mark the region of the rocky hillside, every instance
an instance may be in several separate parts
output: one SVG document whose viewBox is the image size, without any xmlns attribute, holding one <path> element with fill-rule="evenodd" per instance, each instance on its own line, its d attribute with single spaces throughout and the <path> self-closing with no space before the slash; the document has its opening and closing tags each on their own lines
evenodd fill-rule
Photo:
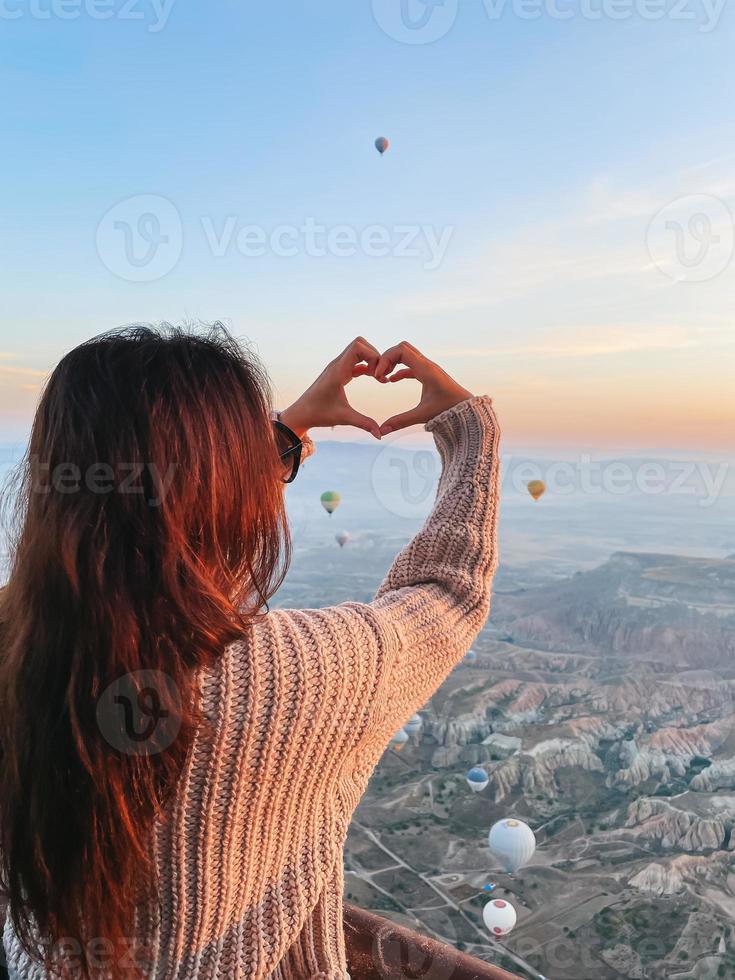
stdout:
<svg viewBox="0 0 735 980">
<path fill-rule="evenodd" d="M 600 568 L 560 583 L 496 598 L 492 622 L 514 642 L 549 650 L 621 655 L 627 659 L 662 659 L 669 666 L 714 668 L 731 664 L 735 658 L 735 561 L 686 558 L 645 554 L 617 553 Z"/>
<path fill-rule="evenodd" d="M 519 912 L 519 924 L 507 943 L 543 974 L 573 980 L 690 976 L 735 977 L 735 960 L 729 952 L 735 905 L 735 562 L 618 553 L 601 567 L 549 585 L 495 596 L 492 621 L 475 643 L 476 658 L 457 667 L 423 712 L 424 730 L 398 755 L 388 753 L 358 814 L 389 843 L 386 862 L 399 853 L 409 867 L 449 873 L 451 892 L 468 912 L 483 905 L 479 889 L 489 876 L 500 882 Z M 484 840 L 490 823 L 513 812 L 533 826 L 539 845 L 533 864 L 512 880 L 494 868 Z M 486 767 L 489 785 L 479 794 L 469 793 L 463 775 L 474 764 Z M 553 967 L 553 944 L 571 942 L 580 956 Z M 452 928 L 471 949 L 478 937 L 452 920 Z M 403 873 L 388 863 L 396 888 L 403 887 Z M 436 899 L 426 894 L 427 909 Z"/>
</svg>

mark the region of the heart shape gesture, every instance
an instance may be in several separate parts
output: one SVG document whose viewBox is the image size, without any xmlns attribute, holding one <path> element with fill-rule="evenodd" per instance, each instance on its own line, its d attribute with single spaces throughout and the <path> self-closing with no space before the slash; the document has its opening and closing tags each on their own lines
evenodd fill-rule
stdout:
<svg viewBox="0 0 735 980">
<path fill-rule="evenodd" d="M 282 421 L 301 437 L 314 426 L 352 425 L 371 433 L 377 439 L 392 432 L 412 425 L 426 422 L 472 395 L 451 378 L 443 369 L 420 353 L 412 344 L 404 341 L 381 354 L 377 349 L 362 337 L 358 337 L 336 358 L 332 361 L 304 394 L 290 407 L 281 414 Z M 346 386 L 354 377 L 371 376 L 381 383 L 393 383 L 409 378 L 419 381 L 422 387 L 421 399 L 414 408 L 393 416 L 381 425 L 352 408 L 346 395 Z"/>
</svg>

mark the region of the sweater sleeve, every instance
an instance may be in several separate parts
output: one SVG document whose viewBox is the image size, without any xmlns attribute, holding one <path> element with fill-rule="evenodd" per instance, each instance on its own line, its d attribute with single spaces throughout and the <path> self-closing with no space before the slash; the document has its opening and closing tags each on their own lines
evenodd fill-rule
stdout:
<svg viewBox="0 0 735 980">
<path fill-rule="evenodd" d="M 398 555 L 372 603 L 350 603 L 314 610 L 275 610 L 266 617 L 274 638 L 274 660 L 291 657 L 298 679 L 298 714 L 310 733 L 321 732 L 314 745 L 329 744 L 338 758 L 351 760 L 353 772 L 369 773 L 395 731 L 424 705 L 468 649 L 488 615 L 491 579 L 497 563 L 496 530 L 498 507 L 498 426 L 489 398 L 477 397 L 464 401 L 426 425 L 433 434 L 443 464 L 435 504 L 423 528 Z"/>
<path fill-rule="evenodd" d="M 397 556 L 374 601 L 366 609 L 383 654 L 376 659 L 379 675 L 368 725 L 375 738 L 384 743 L 417 710 L 422 707 L 469 648 L 488 616 L 492 578 L 497 565 L 497 525 L 499 494 L 499 428 L 489 397 L 470 398 L 431 421 L 426 427 L 433 435 L 443 464 L 435 504 L 423 528 Z"/>
</svg>

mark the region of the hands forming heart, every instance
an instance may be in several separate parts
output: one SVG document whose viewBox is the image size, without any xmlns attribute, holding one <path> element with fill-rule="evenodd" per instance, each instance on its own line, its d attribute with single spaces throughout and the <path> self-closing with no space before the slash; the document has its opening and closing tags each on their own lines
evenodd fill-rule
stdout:
<svg viewBox="0 0 735 980">
<path fill-rule="evenodd" d="M 358 337 L 336 358 L 330 363 L 316 380 L 292 406 L 281 413 L 281 419 L 301 437 L 312 427 L 351 425 L 369 432 L 376 438 L 415 424 L 424 423 L 473 395 L 451 378 L 443 369 L 420 353 L 414 346 L 405 341 L 381 353 L 362 337 Z M 359 376 L 370 376 L 380 383 L 393 383 L 408 379 L 418 380 L 423 388 L 419 402 L 414 408 L 393 416 L 380 425 L 375 420 L 356 411 L 349 403 L 345 389 L 350 381 Z"/>
</svg>

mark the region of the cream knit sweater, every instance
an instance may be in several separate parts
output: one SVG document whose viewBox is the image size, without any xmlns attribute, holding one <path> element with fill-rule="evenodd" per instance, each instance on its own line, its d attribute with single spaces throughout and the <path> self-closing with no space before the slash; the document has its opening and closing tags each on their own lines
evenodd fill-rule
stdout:
<svg viewBox="0 0 735 980">
<path fill-rule="evenodd" d="M 207 725 L 198 733 L 167 821 L 155 827 L 152 841 L 160 882 L 157 906 L 141 910 L 136 925 L 137 942 L 146 945 L 149 980 L 335 980 L 347 976 L 342 922 L 343 848 L 350 819 L 391 736 L 428 699 L 463 656 L 488 615 L 491 579 L 497 562 L 496 523 L 498 508 L 498 428 L 489 398 L 479 397 L 465 401 L 429 423 L 444 465 L 436 503 L 423 529 L 399 554 L 373 602 L 313 610 L 272 610 L 252 629 L 247 640 L 228 647 L 216 668 L 202 675 L 201 692 Z M 11 977 L 42 980 L 46 973 L 25 958 L 7 924 L 5 938 Z"/>
</svg>

